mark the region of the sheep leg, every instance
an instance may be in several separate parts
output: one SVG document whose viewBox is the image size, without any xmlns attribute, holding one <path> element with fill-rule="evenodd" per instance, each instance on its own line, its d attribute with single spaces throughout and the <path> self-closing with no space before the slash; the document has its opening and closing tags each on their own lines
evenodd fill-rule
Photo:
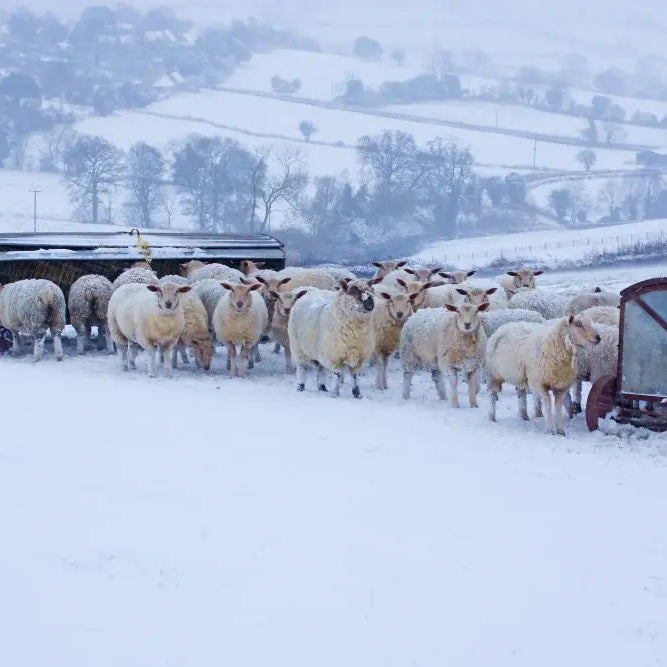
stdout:
<svg viewBox="0 0 667 667">
<path fill-rule="evenodd" d="M 236 377 L 237 375 L 236 345 L 232 343 L 227 343 L 228 353 L 228 368 L 231 377 Z"/>
<path fill-rule="evenodd" d="M 569 391 L 567 391 L 564 396 L 563 403 L 564 408 L 567 413 L 569 419 L 573 419 L 575 412 L 575 404 L 572 400 L 571 395 Z"/>
<path fill-rule="evenodd" d="M 255 361 L 259 364 L 262 360 L 260 352 L 259 344 L 258 343 L 253 346 L 255 357 Z"/>
<path fill-rule="evenodd" d="M 148 353 L 148 377 L 154 378 L 156 374 L 155 368 L 156 366 L 156 347 L 152 344 L 147 351 Z"/>
<path fill-rule="evenodd" d="M 64 357 L 64 353 L 63 351 L 61 334 L 59 332 L 53 336 L 54 351 L 55 353 L 55 359 L 60 362 Z"/>
<path fill-rule="evenodd" d="M 381 354 L 373 358 L 375 365 L 375 370 L 376 378 L 375 385 L 378 390 L 384 390 L 388 389 L 387 374 L 388 356 Z"/>
<path fill-rule="evenodd" d="M 478 387 L 478 375 L 477 371 L 473 371 L 467 375 L 468 390 L 470 407 L 474 408 L 478 407 L 477 399 Z"/>
<path fill-rule="evenodd" d="M 289 345 L 285 345 L 284 350 L 285 361 L 286 373 L 290 374 L 295 370 L 292 364 L 291 355 L 291 350 Z"/>
<path fill-rule="evenodd" d="M 279 343 L 275 343 L 274 348 L 273 350 L 274 354 L 279 354 L 281 349 L 281 345 Z"/>
<path fill-rule="evenodd" d="M 164 351 L 162 347 L 160 347 L 159 352 L 159 362 L 161 365 L 164 364 L 165 358 Z"/>
<path fill-rule="evenodd" d="M 173 376 L 173 370 L 175 367 L 173 364 L 174 360 L 177 356 L 178 353 L 177 346 L 173 345 L 172 346 L 167 345 L 159 347 L 161 351 L 163 350 L 165 358 L 169 358 L 171 363 L 165 364 L 165 374 L 168 378 Z"/>
<path fill-rule="evenodd" d="M 39 361 L 42 357 L 44 352 L 44 348 L 46 333 L 44 332 L 37 332 L 34 336 L 33 361 L 35 362 Z"/>
<path fill-rule="evenodd" d="M 129 359 L 128 363 L 130 369 L 136 369 L 136 359 L 138 352 L 138 344 L 134 343 L 128 341 L 128 351 Z"/>
<path fill-rule="evenodd" d="M 353 397 L 358 399 L 363 398 L 358 384 L 358 375 L 350 369 L 350 373 L 352 380 L 353 387 L 352 388 L 352 393 Z"/>
<path fill-rule="evenodd" d="M 121 364 L 124 370 L 127 371 L 129 370 L 128 360 L 128 356 L 129 340 L 128 343 L 124 345 L 120 344 L 119 345 L 120 350 L 121 354 Z"/>
<path fill-rule="evenodd" d="M 115 350 L 114 349 L 114 343 L 110 331 L 108 324 L 104 324 L 102 328 L 102 332 L 106 344 L 107 354 L 113 354 Z M 99 336 L 99 329 L 98 334 Z"/>
<path fill-rule="evenodd" d="M 21 349 L 19 333 L 18 331 L 11 331 L 12 339 L 12 350 L 11 352 L 12 356 L 19 356 L 21 352 Z"/>
<path fill-rule="evenodd" d="M 518 409 L 519 417 L 523 420 L 528 421 L 527 398 L 527 388 L 517 388 L 518 405 Z"/>
<path fill-rule="evenodd" d="M 186 347 L 183 343 L 179 343 L 178 347 L 181 357 L 182 363 L 185 364 L 189 364 L 190 362 Z"/>
<path fill-rule="evenodd" d="M 575 414 L 579 414 L 582 413 L 582 379 L 576 379 L 574 386 L 574 394 L 573 409 Z"/>
<path fill-rule="evenodd" d="M 255 363 L 255 347 L 259 348 L 258 345 L 250 347 L 249 352 L 250 353 L 246 352 L 247 359 L 248 369 L 254 369 Z M 244 343 L 241 348 L 241 352 L 243 352 L 243 348 L 247 346 Z"/>
<path fill-rule="evenodd" d="M 76 339 L 77 349 L 77 354 L 82 355 L 85 353 L 85 342 L 88 337 L 88 331 L 87 327 L 82 326 L 76 328 L 77 340 Z"/>
<path fill-rule="evenodd" d="M 307 364 L 300 362 L 297 365 L 296 376 L 297 374 L 297 391 L 303 392 L 305 389 L 305 384 L 307 373 Z"/>
<path fill-rule="evenodd" d="M 334 377 L 335 375 L 334 384 L 334 388 L 331 396 L 338 398 L 340 394 L 340 390 L 341 380 L 342 371 L 334 371 Z"/>
<path fill-rule="evenodd" d="M 442 372 L 439 370 L 431 370 L 431 376 L 433 381 L 436 388 L 437 393 L 440 400 L 447 400 L 447 394 L 443 376 Z"/>
<path fill-rule="evenodd" d="M 542 398 L 541 394 L 537 391 L 533 392 L 534 410 L 534 418 L 543 418 L 542 403 Z"/>
<path fill-rule="evenodd" d="M 253 347 L 248 345 L 246 342 L 241 345 L 240 356 L 240 363 L 237 368 L 237 372 L 239 377 L 245 377 L 246 367 L 249 369 L 254 369 L 254 356 Z"/>
<path fill-rule="evenodd" d="M 539 388 L 539 394 L 541 397 L 544 408 L 544 419 L 546 432 L 550 433 L 554 433 L 554 417 L 553 413 L 551 395 L 548 390 L 544 388 Z"/>
<path fill-rule="evenodd" d="M 315 362 L 316 369 L 317 375 L 316 381 L 317 383 L 318 391 L 327 392 L 326 381 L 326 370 L 319 362 Z"/>
<path fill-rule="evenodd" d="M 170 361 L 172 370 L 173 369 L 177 369 L 178 365 L 178 349 L 179 348 L 175 347 L 171 349 L 171 357 Z"/>
<path fill-rule="evenodd" d="M 456 371 L 449 371 L 447 374 L 450 390 L 451 391 L 450 402 L 451 406 L 455 408 L 460 408 L 458 397 L 457 387 L 458 381 L 458 377 Z"/>
<path fill-rule="evenodd" d="M 563 403 L 564 397 L 568 390 L 554 390 L 554 392 L 555 426 L 556 434 L 565 435 L 563 415 Z"/>
<path fill-rule="evenodd" d="M 409 399 L 411 394 L 411 388 L 412 378 L 415 373 L 404 370 L 403 377 L 403 390 L 402 395 L 405 400 Z"/>
</svg>

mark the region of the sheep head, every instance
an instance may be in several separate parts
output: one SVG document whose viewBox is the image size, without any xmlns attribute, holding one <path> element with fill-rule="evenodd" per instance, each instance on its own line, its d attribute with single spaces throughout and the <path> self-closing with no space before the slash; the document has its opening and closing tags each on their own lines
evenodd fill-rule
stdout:
<svg viewBox="0 0 667 667">
<path fill-rule="evenodd" d="M 205 263 L 199 260 L 192 260 L 185 263 L 179 264 L 179 273 L 183 276 L 189 278 L 195 270 L 202 268 L 207 265 Z"/>
<path fill-rule="evenodd" d="M 275 300 L 275 305 L 276 311 L 282 318 L 288 318 L 295 302 L 307 294 L 308 290 L 306 289 L 297 290 L 282 292 L 274 291 L 270 293 L 271 298 Z"/>
<path fill-rule="evenodd" d="M 255 262 L 248 260 L 243 260 L 240 264 L 240 268 L 241 272 L 248 276 L 252 274 L 256 273 L 265 266 L 265 262 Z"/>
<path fill-rule="evenodd" d="M 414 312 L 427 306 L 428 298 L 426 290 L 432 287 L 437 286 L 440 284 L 431 282 L 423 283 L 417 280 L 407 282 L 401 279 L 397 279 L 397 283 L 404 291 L 408 296 L 411 302 Z"/>
<path fill-rule="evenodd" d="M 347 278 L 340 281 L 340 289 L 339 294 L 342 293 L 356 301 L 356 310 L 364 314 L 372 312 L 374 305 L 374 298 L 373 287 L 374 281 L 359 279 L 352 280 Z"/>
<path fill-rule="evenodd" d="M 171 315 L 175 314 L 180 304 L 180 295 L 189 292 L 192 288 L 188 285 L 180 285 L 173 283 L 165 283 L 161 284 L 150 284 L 146 285 L 147 289 L 156 294 L 159 309 L 163 315 Z"/>
<path fill-rule="evenodd" d="M 407 261 L 388 260 L 384 261 L 374 261 L 370 263 L 374 266 L 377 270 L 374 278 L 382 279 L 395 270 L 404 267 Z"/>
<path fill-rule="evenodd" d="M 524 287 L 531 288 L 535 288 L 535 277 L 543 274 L 542 270 L 535 271 L 525 268 L 514 271 L 508 271 L 507 275 L 513 277 L 515 289 Z"/>
<path fill-rule="evenodd" d="M 215 351 L 215 347 L 211 335 L 204 337 L 198 337 L 190 340 L 191 346 L 194 351 L 197 362 L 200 367 L 206 371 L 210 370 L 212 361 Z"/>
<path fill-rule="evenodd" d="M 250 309 L 252 302 L 252 297 L 251 293 L 262 288 L 262 284 L 258 282 L 247 284 L 234 284 L 222 282 L 222 287 L 230 292 L 229 297 L 229 302 L 232 308 L 238 312 L 245 312 Z"/>
<path fill-rule="evenodd" d="M 260 275 L 257 275 L 253 278 L 262 285 L 262 293 L 268 301 L 276 298 L 271 295 L 274 293 L 280 293 L 283 287 L 291 281 L 291 277 L 281 278 L 266 278 Z"/>
<path fill-rule="evenodd" d="M 475 305 L 465 302 L 457 306 L 450 304 L 445 305 L 446 309 L 455 314 L 456 325 L 461 332 L 467 334 L 472 334 L 478 332 L 481 322 L 480 313 L 488 309 L 489 303 L 483 303 L 479 305 Z"/>
<path fill-rule="evenodd" d="M 414 276 L 415 280 L 417 280 L 423 283 L 427 282 L 434 276 L 442 271 L 442 267 L 438 267 L 433 269 L 425 268 L 416 268 L 418 269 L 408 268 L 403 270 L 408 274 Z"/>
<path fill-rule="evenodd" d="M 489 303 L 489 296 L 497 291 L 497 288 L 482 289 L 484 288 L 473 287 L 468 289 L 462 288 L 456 288 L 456 292 L 464 297 L 465 302 L 478 306 L 484 303 Z"/>
<path fill-rule="evenodd" d="M 470 277 L 476 273 L 476 270 L 467 271 L 455 270 L 450 272 L 440 272 L 439 276 L 445 279 L 452 284 L 460 284 L 466 281 Z"/>
<path fill-rule="evenodd" d="M 388 312 L 391 318 L 396 324 L 400 325 L 404 324 L 413 312 L 412 302 L 409 295 L 403 292 L 393 293 L 381 291 L 376 294 L 386 302 Z"/>
<path fill-rule="evenodd" d="M 583 347 L 589 344 L 597 345 L 601 341 L 601 337 L 595 329 L 591 320 L 585 315 L 571 315 L 565 319 L 567 331 L 570 341 L 576 346 Z"/>
</svg>

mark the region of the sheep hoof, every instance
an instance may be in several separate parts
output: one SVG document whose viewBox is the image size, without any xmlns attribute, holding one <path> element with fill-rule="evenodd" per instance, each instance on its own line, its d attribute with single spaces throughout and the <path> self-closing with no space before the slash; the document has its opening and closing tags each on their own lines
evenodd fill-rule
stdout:
<svg viewBox="0 0 667 667">
<path fill-rule="evenodd" d="M 318 391 L 322 392 L 326 392 L 328 391 L 326 385 L 322 384 L 318 385 Z"/>
<path fill-rule="evenodd" d="M 576 402 L 572 404 L 572 407 L 574 414 L 581 414 L 582 412 L 582 408 L 581 403 Z"/>
<path fill-rule="evenodd" d="M 358 399 L 362 398 L 362 395 L 360 390 L 359 387 L 355 386 L 354 388 L 353 386 L 352 393 L 353 397 Z"/>
<path fill-rule="evenodd" d="M 305 390 L 305 385 L 304 383 L 301 383 L 297 384 L 297 391 L 300 392 L 304 392 Z"/>
</svg>

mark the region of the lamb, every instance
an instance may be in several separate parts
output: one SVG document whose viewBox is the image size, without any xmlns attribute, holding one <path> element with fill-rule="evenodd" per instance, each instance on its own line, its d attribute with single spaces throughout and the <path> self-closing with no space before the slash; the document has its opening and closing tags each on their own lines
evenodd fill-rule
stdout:
<svg viewBox="0 0 667 667">
<path fill-rule="evenodd" d="M 620 299 L 619 295 L 612 292 L 604 291 L 597 286 L 593 291 L 588 291 L 580 292 L 571 299 L 567 305 L 565 313 L 567 315 L 580 313 L 589 308 L 601 306 L 618 306 Z"/>
<path fill-rule="evenodd" d="M 399 278 L 396 282 L 397 289 L 402 290 L 407 293 L 411 301 L 412 307 L 415 312 L 421 309 L 431 307 L 430 300 L 429 290 L 434 287 L 438 287 L 439 284 L 429 282 L 425 283 L 415 280 L 407 282 Z M 382 285 L 388 285 L 383 280 Z"/>
<path fill-rule="evenodd" d="M 211 263 L 207 264 L 198 260 L 192 260 L 180 265 L 179 269 L 182 275 L 190 280 L 191 283 L 206 279 L 216 279 L 220 281 L 239 282 L 245 275 L 240 271 L 220 263 Z"/>
<path fill-rule="evenodd" d="M 213 331 L 213 314 L 218 303 L 226 292 L 219 281 L 214 279 L 205 279 L 192 284 L 192 294 L 198 297 L 203 304 L 207 313 L 210 331 Z"/>
<path fill-rule="evenodd" d="M 506 309 L 490 310 L 485 312 L 482 318 L 482 325 L 488 338 L 502 326 L 511 322 L 523 322 L 542 323 L 545 321 L 544 317 L 537 312 L 532 310 L 518 309 Z"/>
<path fill-rule="evenodd" d="M 457 270 L 452 270 L 454 271 L 442 272 L 439 273 L 440 277 L 444 278 L 452 284 L 461 284 L 467 281 L 470 277 L 476 273 L 476 270 L 467 271 Z"/>
<path fill-rule="evenodd" d="M 113 338 L 121 350 L 123 367 L 127 370 L 136 367 L 135 358 L 137 344 L 149 353 L 148 360 L 148 373 L 150 377 L 155 377 L 155 353 L 157 347 L 166 356 L 178 342 L 184 332 L 185 320 L 180 296 L 192 290 L 190 286 L 167 283 L 162 285 L 152 284 L 130 284 L 122 286 L 114 292 L 109 302 L 108 315 L 109 326 Z M 171 368 L 167 364 L 165 371 L 167 375 L 171 376 Z"/>
<path fill-rule="evenodd" d="M 507 382 L 517 387 L 519 414 L 522 419 L 528 419 L 526 400 L 527 389 L 530 388 L 535 398 L 535 417 L 542 417 L 542 404 L 544 404 L 545 427 L 548 432 L 564 434 L 562 402 L 576 377 L 573 360 L 576 348 L 591 344 L 598 344 L 601 338 L 588 318 L 578 315 L 563 318 L 553 323 L 537 324 L 522 322 L 506 324 L 498 329 L 489 339 L 486 354 L 486 370 L 491 396 L 491 405 L 489 417 L 494 422 L 496 418 L 496 405 L 503 383 Z M 555 411 L 553 415 L 550 391 L 554 394 Z"/>
<path fill-rule="evenodd" d="M 618 327 L 620 322 L 620 310 L 618 307 L 608 306 L 595 306 L 585 310 L 580 314 L 587 316 L 590 320 L 596 324 Z"/>
<path fill-rule="evenodd" d="M 288 323 L 288 335 L 292 354 L 297 363 L 297 391 L 304 391 L 308 364 L 314 364 L 317 369 L 317 382 L 319 391 L 327 391 L 324 379 L 325 368 L 335 373 L 334 397 L 339 395 L 342 374 L 347 369 L 351 375 L 353 383 L 352 394 L 355 398 L 361 398 L 357 375 L 359 371 L 371 358 L 374 348 L 373 331 L 371 315 L 375 304 L 372 287 L 369 281 L 358 279 L 353 281 L 343 280 L 337 293 L 320 290 L 311 290 L 294 304 Z"/>
<path fill-rule="evenodd" d="M 581 397 L 582 393 L 582 382 L 587 381 L 593 383 L 605 375 L 617 375 L 618 359 L 619 331 L 618 326 L 607 326 L 598 324 L 594 327 L 600 336 L 600 343 L 594 346 L 578 347 L 574 357 L 574 363 L 576 378 L 574 385 L 572 408 L 573 412 L 582 413 Z"/>
<path fill-rule="evenodd" d="M 214 343 L 210 333 L 208 315 L 203 303 L 197 296 L 191 292 L 181 295 L 180 299 L 184 317 L 184 328 L 176 346 L 172 349 L 171 364 L 174 370 L 177 366 L 177 358 L 179 350 L 184 362 L 188 362 L 186 348 L 190 348 L 194 351 L 196 367 L 209 371 L 215 351 Z"/>
<path fill-rule="evenodd" d="M 98 329 L 98 341 L 104 338 L 108 354 L 114 354 L 114 346 L 107 320 L 107 312 L 109 301 L 113 292 L 113 285 L 105 276 L 90 274 L 79 277 L 71 286 L 68 297 L 68 306 L 70 317 L 70 322 L 77 334 L 77 354 L 84 354 L 85 344 L 86 339 L 90 340 L 91 327 L 95 325 Z"/>
<path fill-rule="evenodd" d="M 387 260 L 383 261 L 375 261 L 370 263 L 376 268 L 376 272 L 373 278 L 379 281 L 383 280 L 389 274 L 402 268 L 407 264 L 406 260 Z"/>
<path fill-rule="evenodd" d="M 38 362 L 43 356 L 46 331 L 49 329 L 54 342 L 55 359 L 59 361 L 63 359 L 61 335 L 66 323 L 66 311 L 65 300 L 62 290 L 52 281 L 41 279 L 26 279 L 0 286 L 0 325 L 11 332 L 13 340 L 12 354 L 20 354 L 19 332 L 33 336 L 33 361 Z"/>
<path fill-rule="evenodd" d="M 533 289 L 536 287 L 535 277 L 543 274 L 542 270 L 534 271 L 528 268 L 522 268 L 514 271 L 509 271 L 499 278 L 501 286 L 506 290 L 508 300 L 519 290 L 525 287 Z"/>
<path fill-rule="evenodd" d="M 509 309 L 515 308 L 533 310 L 539 313 L 546 319 L 554 319 L 563 317 L 566 313 L 568 302 L 567 298 L 555 292 L 549 292 L 542 289 L 523 289 L 515 293 L 509 300 L 507 306 Z"/>
<path fill-rule="evenodd" d="M 483 362 L 487 339 L 481 324 L 481 315 L 488 307 L 487 303 L 477 306 L 467 303 L 456 306 L 447 303 L 446 309 L 432 309 L 421 311 L 410 318 L 403 328 L 400 343 L 400 355 L 403 372 L 403 396 L 406 400 L 410 398 L 412 378 L 415 372 L 420 369 L 430 370 L 440 400 L 447 400 L 447 395 L 443 379 L 443 373 L 448 376 L 451 392 L 450 400 L 452 407 L 459 408 L 457 388 L 458 382 L 458 373 L 464 373 L 468 384 L 470 407 L 477 407 L 477 373 Z"/>
<path fill-rule="evenodd" d="M 183 276 L 179 275 L 174 275 L 170 274 L 164 276 L 159 279 L 159 284 L 169 283 L 181 285 L 190 285 L 191 283 L 189 279 Z"/>
<path fill-rule="evenodd" d="M 133 266 L 123 271 L 113 282 L 112 285 L 114 291 L 126 284 L 155 284 L 158 282 L 158 278 L 154 271 L 148 268 L 141 266 Z"/>
<path fill-rule="evenodd" d="M 295 302 L 307 294 L 309 290 L 306 288 L 283 292 L 271 291 L 272 304 L 274 304 L 273 317 L 271 323 L 271 330 L 273 339 L 277 346 L 282 345 L 284 349 L 286 372 L 289 373 L 293 372 L 293 367 L 291 361 L 291 351 L 289 342 L 288 327 L 288 323 L 291 310 Z"/>
<path fill-rule="evenodd" d="M 408 294 L 387 288 L 376 292 L 377 298 L 372 313 L 372 322 L 374 338 L 374 346 L 373 357 L 376 369 L 376 388 L 380 390 L 388 390 L 387 375 L 387 367 L 389 358 L 398 350 L 402 328 L 413 312 L 412 302 Z"/>
<path fill-rule="evenodd" d="M 262 286 L 259 282 L 234 284 L 223 282 L 222 286 L 227 292 L 219 301 L 213 314 L 213 325 L 218 341 L 227 346 L 229 357 L 229 368 L 231 376 L 241 377 L 245 376 L 245 364 L 247 359 L 250 370 L 254 367 L 254 357 L 257 345 L 268 324 L 268 312 L 264 299 L 258 292 Z M 240 346 L 240 367 L 237 363 L 236 345 Z"/>
</svg>

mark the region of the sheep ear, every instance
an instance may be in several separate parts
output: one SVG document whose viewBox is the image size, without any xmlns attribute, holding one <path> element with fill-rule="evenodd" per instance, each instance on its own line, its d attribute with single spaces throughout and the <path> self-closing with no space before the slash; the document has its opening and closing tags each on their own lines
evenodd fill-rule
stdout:
<svg viewBox="0 0 667 667">
<path fill-rule="evenodd" d="M 405 271 L 405 272 L 411 275 L 416 275 L 416 271 L 413 269 L 407 268 L 403 270 Z"/>
<path fill-rule="evenodd" d="M 373 286 L 382 282 L 382 279 L 380 278 L 373 278 L 368 281 L 369 286 Z"/>
<path fill-rule="evenodd" d="M 410 294 L 409 297 L 410 301 L 413 302 L 419 297 L 420 293 Z"/>
<path fill-rule="evenodd" d="M 247 278 L 242 277 L 239 278 L 241 284 L 247 285 L 251 283 L 246 279 Z"/>
<path fill-rule="evenodd" d="M 151 284 L 149 284 L 146 286 L 149 291 L 154 292 L 156 293 L 161 291 L 161 290 L 160 286 Z"/>
<path fill-rule="evenodd" d="M 430 274 L 432 276 L 436 274 L 438 274 L 442 271 L 442 267 L 436 267 L 438 268 L 431 269 Z"/>
<path fill-rule="evenodd" d="M 458 288 L 456 288 L 456 292 L 459 294 L 464 296 L 468 296 L 468 292 L 464 289 Z"/>
<path fill-rule="evenodd" d="M 474 270 L 467 272 L 466 276 L 467 275 L 469 277 L 475 274 L 476 272 L 476 270 Z"/>
<path fill-rule="evenodd" d="M 295 296 L 295 301 L 301 298 L 307 294 L 308 292 L 308 290 L 304 290 L 306 289 L 299 291 Z"/>
<path fill-rule="evenodd" d="M 191 291 L 192 287 L 188 285 L 184 286 L 182 286 L 177 289 L 177 293 L 183 294 Z"/>
<path fill-rule="evenodd" d="M 451 312 L 457 312 L 457 308 L 456 306 L 449 303 L 446 303 L 445 306 L 446 309 Z"/>
<path fill-rule="evenodd" d="M 487 295 L 490 295 L 496 292 L 498 288 L 494 287 L 493 288 L 487 289 L 486 292 Z"/>
<path fill-rule="evenodd" d="M 278 283 L 281 285 L 283 285 L 291 281 L 292 279 L 291 277 L 287 277 L 283 279 Z"/>
<path fill-rule="evenodd" d="M 222 282 L 224 283 L 220 283 L 222 287 L 226 290 L 232 291 L 233 289 L 232 285 L 231 285 L 228 283 Z"/>
<path fill-rule="evenodd" d="M 487 302 L 479 305 L 477 309 L 479 313 L 487 310 L 489 308 L 490 304 Z"/>
<path fill-rule="evenodd" d="M 390 300 L 391 299 L 391 295 L 389 293 L 385 292 L 379 292 L 379 296 L 386 300 Z"/>
<path fill-rule="evenodd" d="M 435 286 L 436 285 L 432 282 L 427 282 L 421 287 L 420 291 L 423 291 L 430 288 Z"/>
<path fill-rule="evenodd" d="M 274 299 L 278 300 L 280 298 L 280 294 L 276 291 L 275 290 L 271 290 L 270 292 L 269 290 L 269 295 Z"/>
<path fill-rule="evenodd" d="M 572 324 L 574 320 L 574 315 L 570 315 L 568 321 L 569 324 Z"/>
<path fill-rule="evenodd" d="M 260 269 L 264 267 L 265 266 L 265 262 L 261 261 L 263 262 L 256 262 L 254 263 L 257 268 Z"/>
<path fill-rule="evenodd" d="M 396 280 L 397 284 L 406 289 L 407 289 L 407 284 L 404 280 L 399 278 L 399 279 Z"/>
<path fill-rule="evenodd" d="M 439 276 L 447 280 L 452 280 L 453 278 L 452 274 L 450 273 L 445 272 L 441 272 L 440 271 Z"/>
<path fill-rule="evenodd" d="M 601 291 L 602 291 L 600 287 L 599 286 L 594 289 L 595 294 L 596 293 L 601 293 Z"/>
<path fill-rule="evenodd" d="M 342 290 L 346 293 L 348 292 L 348 285 L 351 279 L 345 278 L 341 280 L 340 281 L 340 286 Z"/>
<path fill-rule="evenodd" d="M 403 267 L 408 263 L 407 260 L 405 261 L 401 261 L 396 263 L 396 267 L 398 268 L 402 268 Z"/>
<path fill-rule="evenodd" d="M 249 286 L 249 291 L 256 291 L 262 288 L 262 284 L 256 282 Z"/>
<path fill-rule="evenodd" d="M 265 279 L 259 275 L 255 277 L 255 280 L 264 285 L 266 285 L 267 284 Z"/>
<path fill-rule="evenodd" d="M 514 277 L 518 276 L 517 275 L 517 272 L 515 271 L 507 271 L 507 275 Z"/>
<path fill-rule="evenodd" d="M 534 276 L 538 276 L 543 274 L 545 272 L 542 270 L 537 270 L 539 271 L 534 271 L 533 274 Z"/>
<path fill-rule="evenodd" d="M 372 264 L 371 265 L 379 269 L 383 268 L 382 264 L 383 263 L 374 261 L 370 263 Z"/>
</svg>

